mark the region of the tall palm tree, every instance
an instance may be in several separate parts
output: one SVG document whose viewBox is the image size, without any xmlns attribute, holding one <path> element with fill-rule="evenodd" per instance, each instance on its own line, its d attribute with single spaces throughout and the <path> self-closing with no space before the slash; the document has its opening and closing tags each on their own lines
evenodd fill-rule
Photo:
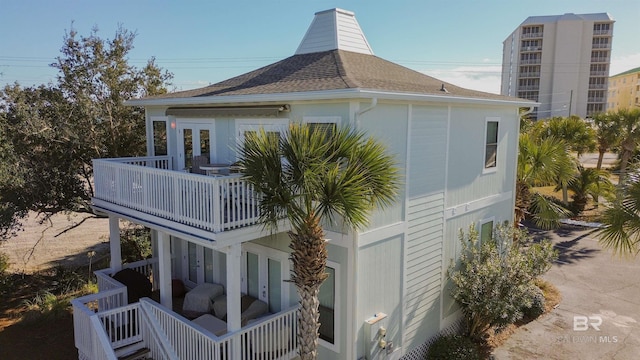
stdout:
<svg viewBox="0 0 640 360">
<path fill-rule="evenodd" d="M 244 144 L 240 149 L 240 165 L 247 181 L 252 184 L 261 196 L 260 209 L 260 223 L 275 229 L 279 221 L 285 218 L 289 220 L 292 229 L 289 233 L 291 253 L 290 258 L 293 264 L 291 280 L 295 285 L 300 299 L 300 309 L 298 313 L 298 343 L 301 360 L 316 359 L 317 353 L 319 324 L 318 295 L 320 286 L 328 276 L 325 272 L 327 252 L 322 224 L 340 222 L 355 230 L 367 224 L 369 214 L 374 208 L 387 206 L 394 202 L 399 186 L 399 174 L 394 165 L 394 160 L 380 143 L 360 132 L 347 128 L 340 128 L 328 130 L 312 129 L 307 125 L 293 124 L 279 140 L 262 130 L 246 137 Z"/>
<path fill-rule="evenodd" d="M 515 224 L 519 224 L 529 212 L 535 224 L 543 228 L 552 228 L 558 226 L 561 218 L 569 214 L 568 210 L 557 204 L 549 198 L 534 190 L 534 187 L 555 184 L 558 179 L 564 179 L 568 183 L 572 180 L 576 170 L 576 161 L 567 153 L 564 141 L 551 137 L 544 139 L 535 139 L 527 133 L 520 134 L 517 170 L 516 195 Z"/>
<path fill-rule="evenodd" d="M 619 134 L 618 123 L 612 119 L 614 118 L 606 113 L 597 113 L 592 116 L 595 125 L 597 148 L 599 154 L 596 169 L 601 171 L 604 154 L 609 150 L 614 147 L 617 142 Z"/>
</svg>

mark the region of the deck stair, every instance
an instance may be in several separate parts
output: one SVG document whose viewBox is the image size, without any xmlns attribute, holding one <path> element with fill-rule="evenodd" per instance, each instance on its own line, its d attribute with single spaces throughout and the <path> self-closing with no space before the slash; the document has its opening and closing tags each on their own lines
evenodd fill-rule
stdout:
<svg viewBox="0 0 640 360">
<path fill-rule="evenodd" d="M 137 343 L 126 346 L 120 348 L 115 350 L 116 355 L 119 360 L 134 360 L 147 359 L 147 355 L 150 353 L 150 349 L 146 348 L 143 341 Z"/>
</svg>

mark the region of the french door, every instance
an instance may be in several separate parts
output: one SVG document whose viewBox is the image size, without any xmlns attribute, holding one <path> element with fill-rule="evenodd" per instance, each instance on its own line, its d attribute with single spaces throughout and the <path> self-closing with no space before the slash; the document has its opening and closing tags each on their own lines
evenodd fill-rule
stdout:
<svg viewBox="0 0 640 360">
<path fill-rule="evenodd" d="M 193 165 L 192 163 L 195 156 L 205 156 L 207 159 L 206 163 L 211 163 L 214 159 L 214 150 L 213 143 L 214 133 L 213 120 L 199 121 L 190 120 L 188 121 L 182 121 L 178 119 L 176 122 L 177 128 L 178 145 L 177 154 L 178 169 L 184 169 L 190 171 Z"/>
<path fill-rule="evenodd" d="M 289 278 L 289 262 L 287 254 L 283 252 L 253 244 L 243 244 L 241 286 L 242 292 L 258 299 L 268 304 L 270 313 L 276 313 L 289 307 L 289 283 L 284 281 Z"/>
</svg>

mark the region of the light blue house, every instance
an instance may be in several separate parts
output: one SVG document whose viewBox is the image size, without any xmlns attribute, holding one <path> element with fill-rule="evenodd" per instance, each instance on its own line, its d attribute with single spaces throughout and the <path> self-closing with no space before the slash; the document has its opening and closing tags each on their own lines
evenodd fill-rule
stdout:
<svg viewBox="0 0 640 360">
<path fill-rule="evenodd" d="M 490 231 L 494 223 L 512 220 L 520 108 L 534 105 L 524 100 L 459 88 L 375 56 L 352 12 L 336 9 L 318 12 L 293 57 L 204 88 L 129 101 L 131 105 L 145 107 L 149 157 L 95 160 L 95 210 L 110 217 L 112 268 L 97 273 L 101 293 L 73 301 L 76 341 L 81 359 L 113 358 L 118 355 L 146 348 L 153 359 L 274 359 L 295 358 L 295 327 L 297 295 L 289 279 L 289 249 L 285 223 L 278 234 L 269 234 L 257 225 L 256 196 L 231 165 L 237 160 L 235 150 L 247 133 L 262 128 L 275 133 L 284 132 L 291 121 L 326 127 L 346 125 L 366 131 L 386 144 L 404 173 L 404 186 L 394 206 L 373 214 L 368 228 L 358 232 L 337 228 L 327 231 L 330 275 L 320 292 L 320 359 L 399 359 L 402 355 L 419 353 L 428 339 L 456 323 L 460 315 L 447 292 L 446 269 L 458 250 L 457 232 L 475 222 L 481 232 Z M 118 221 L 122 218 L 151 228 L 155 258 L 134 264 L 121 264 Z M 146 298 L 127 306 L 125 287 L 108 275 L 129 267 L 152 277 L 160 304 Z M 175 314 L 171 308 L 183 309 L 186 317 Z M 183 284 L 189 291 L 183 299 L 180 289 Z"/>
</svg>

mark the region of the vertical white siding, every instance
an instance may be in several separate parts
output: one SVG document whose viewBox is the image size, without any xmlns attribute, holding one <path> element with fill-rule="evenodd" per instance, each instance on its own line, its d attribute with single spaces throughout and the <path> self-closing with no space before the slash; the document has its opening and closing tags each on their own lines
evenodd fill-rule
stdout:
<svg viewBox="0 0 640 360">
<path fill-rule="evenodd" d="M 440 311 L 440 296 L 442 273 L 442 262 L 444 219 L 444 192 L 434 194 L 414 199 L 409 201 L 407 214 L 408 228 L 406 236 L 405 257 L 405 278 L 404 311 L 404 338 L 403 347 L 410 349 L 421 344 L 428 338 L 439 331 Z"/>
<path fill-rule="evenodd" d="M 353 13 L 351 12 L 339 9 L 333 9 L 316 13 L 314 19 L 306 33 L 297 50 L 295 55 L 333 50 L 338 49 L 373 55 L 373 52 L 364 35 Z"/>
</svg>

